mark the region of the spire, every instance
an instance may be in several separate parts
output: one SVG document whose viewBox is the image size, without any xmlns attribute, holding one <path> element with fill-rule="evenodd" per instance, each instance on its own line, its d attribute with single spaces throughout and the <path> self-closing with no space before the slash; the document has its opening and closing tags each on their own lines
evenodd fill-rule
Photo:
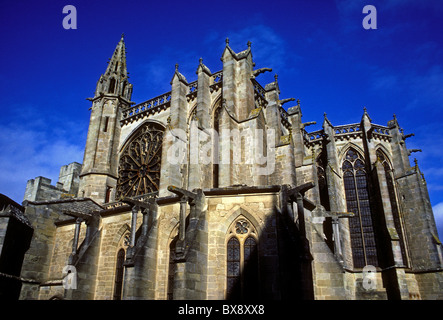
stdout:
<svg viewBox="0 0 443 320">
<path fill-rule="evenodd" d="M 132 91 L 132 85 L 128 81 L 128 76 L 126 60 L 126 51 L 124 39 L 124 34 L 122 34 L 120 39 L 117 45 L 111 58 L 108 62 L 108 65 L 104 74 L 102 74 L 97 84 L 95 95 L 95 97 L 105 94 L 119 95 L 129 100 L 131 99 Z"/>
<path fill-rule="evenodd" d="M 127 78 L 128 72 L 127 74 L 126 57 L 126 51 L 124 39 L 124 34 L 122 34 L 119 43 L 118 43 L 114 52 L 108 64 L 105 74 L 106 76 L 110 76 L 115 75 L 121 79 L 123 78 Z"/>
</svg>

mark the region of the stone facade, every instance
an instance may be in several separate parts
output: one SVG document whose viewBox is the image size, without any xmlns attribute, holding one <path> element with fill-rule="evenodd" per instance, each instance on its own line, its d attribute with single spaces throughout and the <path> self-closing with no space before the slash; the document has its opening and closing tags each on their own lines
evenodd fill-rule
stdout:
<svg viewBox="0 0 443 320">
<path fill-rule="evenodd" d="M 309 132 L 305 129 L 313 122 L 302 122 L 301 103 L 293 98 L 281 99 L 277 75 L 274 82 L 262 86 L 258 81 L 260 74 L 272 70 L 268 68 L 254 70 L 250 42 L 246 50 L 236 53 L 230 48 L 228 40 L 221 56 L 223 69 L 214 73 L 200 60 L 196 71 L 198 79 L 190 83 L 175 67 L 171 82 L 171 91 L 138 104 L 131 101 L 132 87 L 127 77 L 125 45 L 122 36 L 104 74 L 99 79 L 92 103 L 90 122 L 83 163 L 62 168 L 58 185 L 50 188 L 50 182 L 41 177 L 29 181 L 23 206 L 34 232 L 21 269 L 21 279 L 32 279 L 22 284 L 20 299 L 254 299 L 443 299 L 442 246 L 438 237 L 424 177 L 417 165 L 410 167 L 409 154 L 417 150 L 407 150 L 405 140 L 411 135 L 404 135 L 395 116 L 386 126 L 374 124 L 365 109 L 360 123 L 335 126 L 325 116 L 321 130 Z M 67 282 L 68 278 L 76 282 L 74 288 Z M 76 194 L 72 198 L 61 194 Z"/>
</svg>

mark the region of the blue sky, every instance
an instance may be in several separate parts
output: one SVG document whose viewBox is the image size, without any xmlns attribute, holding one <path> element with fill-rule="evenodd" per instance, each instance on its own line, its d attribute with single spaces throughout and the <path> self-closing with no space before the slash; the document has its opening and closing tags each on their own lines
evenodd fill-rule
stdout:
<svg viewBox="0 0 443 320">
<path fill-rule="evenodd" d="M 57 180 L 60 166 L 75 161 L 82 163 L 88 125 L 90 102 L 85 99 L 93 95 L 97 81 L 105 68 L 123 31 L 125 35 L 128 70 L 134 87 L 133 100 L 138 103 L 170 90 L 169 84 L 176 64 L 189 81 L 195 80 L 199 57 L 214 72 L 222 69 L 220 58 L 228 36 L 232 48 L 238 52 L 247 48 L 247 41 L 251 41 L 256 68 L 272 67 L 274 72 L 261 75 L 258 79 L 263 85 L 273 80 L 274 73 L 278 73 L 282 99 L 293 97 L 301 100 L 304 121 L 317 121 L 318 125 L 309 127 L 309 131 L 320 129 L 324 111 L 334 125 L 359 122 L 365 105 L 374 123 L 386 125 L 394 113 L 406 133 L 416 133 L 407 142 L 407 147 L 423 149 L 422 153 L 413 154 L 425 175 L 441 236 L 443 232 L 443 135 L 440 129 L 443 116 L 443 2 L 438 0 L 416 1 L 409 0 L 263 1 L 67 1 L 4 1 L 0 2 L 1 61 L 0 76 L 0 169 L 0 191 L 18 202 L 22 201 L 27 180 L 40 176 L 51 178 L 54 185 Z M 363 7 L 369 3 L 377 8 L 377 30 L 366 30 L 362 27 Z M 71 4 L 77 8 L 77 30 L 65 30 L 62 25 L 64 6 Z"/>
</svg>

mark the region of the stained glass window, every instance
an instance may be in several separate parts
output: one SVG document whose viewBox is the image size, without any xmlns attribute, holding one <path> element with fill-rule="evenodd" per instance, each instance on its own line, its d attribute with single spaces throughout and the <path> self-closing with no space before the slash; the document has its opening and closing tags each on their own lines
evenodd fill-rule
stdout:
<svg viewBox="0 0 443 320">
<path fill-rule="evenodd" d="M 258 297 L 259 290 L 258 271 L 258 256 L 257 239 L 251 235 L 256 233 L 250 222 L 244 219 L 239 219 L 233 224 L 229 233 L 230 238 L 227 244 L 227 299 L 254 298 Z"/>
<path fill-rule="evenodd" d="M 235 287 L 239 281 L 240 271 L 240 242 L 236 237 L 232 237 L 228 242 L 227 247 L 227 290 L 230 294 L 235 291 Z"/>
<path fill-rule="evenodd" d="M 126 146 L 120 157 L 119 166 L 119 176 L 117 184 L 117 198 L 122 197 L 131 197 L 154 192 L 158 192 L 160 179 L 163 133 L 163 128 L 155 123 L 147 123 L 137 130 L 134 136 Z"/>
<path fill-rule="evenodd" d="M 347 208 L 348 212 L 353 212 L 355 216 L 349 219 L 350 233 L 354 267 L 357 268 L 362 268 L 366 265 L 371 265 L 378 266 L 378 262 L 372 211 L 369 194 L 368 181 L 365 164 L 359 153 L 352 149 L 347 152 L 342 166 Z"/>
</svg>

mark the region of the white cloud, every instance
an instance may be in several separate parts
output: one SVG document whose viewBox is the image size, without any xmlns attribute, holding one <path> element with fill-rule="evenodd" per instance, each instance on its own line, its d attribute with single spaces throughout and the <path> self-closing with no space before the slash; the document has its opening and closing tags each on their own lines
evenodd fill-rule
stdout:
<svg viewBox="0 0 443 320">
<path fill-rule="evenodd" d="M 439 237 L 443 237 L 443 202 L 441 202 L 433 206 L 433 210 L 434 216 L 438 231 L 439 235 Z"/>
<path fill-rule="evenodd" d="M 247 49 L 247 43 L 249 40 L 252 44 L 252 52 L 254 61 L 261 65 L 259 67 L 271 67 L 277 70 L 284 67 L 288 58 L 288 54 L 285 40 L 274 30 L 266 25 L 261 24 L 259 25 L 252 25 L 239 30 L 234 30 L 227 33 L 230 41 L 229 44 L 231 48 L 238 52 Z"/>
<path fill-rule="evenodd" d="M 202 41 L 205 49 L 181 51 L 166 45 L 157 49 L 155 55 L 146 63 L 139 66 L 139 70 L 143 70 L 144 85 L 148 88 L 140 93 L 140 88 L 134 91 L 135 95 L 143 94 L 142 101 L 151 98 L 170 90 L 169 84 L 173 76 L 175 64 L 179 64 L 179 72 L 183 74 L 189 82 L 193 81 L 197 79 L 196 72 L 199 62 L 199 58 L 203 58 L 203 62 L 213 72 L 219 71 L 222 67 L 219 60 L 225 46 L 225 39 L 229 37 L 229 46 L 236 52 L 240 52 L 246 50 L 248 41 L 252 42 L 252 49 L 253 61 L 257 63 L 256 68 L 268 67 L 273 69 L 271 82 L 275 73 L 284 72 L 289 73 L 295 70 L 295 64 L 301 57 L 289 51 L 286 41 L 272 28 L 263 24 L 254 24 L 241 29 L 231 30 L 227 30 L 222 33 L 212 29 L 207 30 L 205 35 L 202 36 Z M 266 72 L 260 79 L 266 79 L 271 74 Z"/>
<path fill-rule="evenodd" d="M 78 137 L 77 133 L 82 127 L 77 124 L 66 122 L 50 122 L 46 119 L 39 118 L 30 115 L 26 117 L 26 121 L 14 121 L 0 127 L 0 148 L 2 151 L 0 155 L 0 166 L 2 173 L 0 176 L 0 192 L 20 203 L 23 199 L 27 180 L 32 179 L 38 176 L 43 176 L 51 179 L 53 184 L 57 183 L 60 167 L 75 161 L 81 163 L 83 159 L 84 145 L 84 141 L 71 142 L 68 138 L 72 135 Z"/>
</svg>

